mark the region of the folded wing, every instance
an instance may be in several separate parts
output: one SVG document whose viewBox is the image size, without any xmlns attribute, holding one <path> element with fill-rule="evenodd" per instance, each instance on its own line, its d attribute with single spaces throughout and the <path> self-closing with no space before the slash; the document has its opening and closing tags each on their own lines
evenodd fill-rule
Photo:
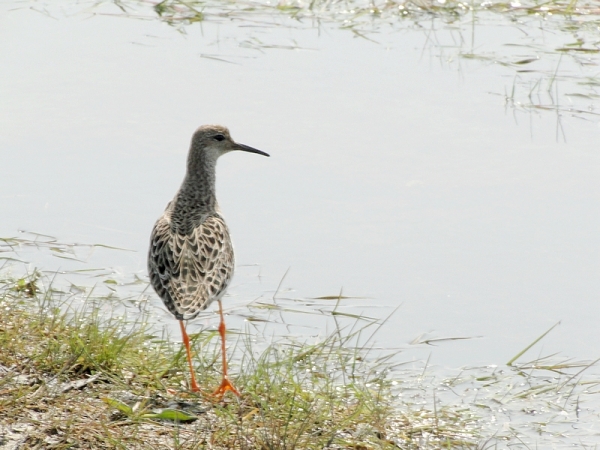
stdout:
<svg viewBox="0 0 600 450">
<path fill-rule="evenodd" d="M 187 233 L 180 234 L 172 230 L 169 215 L 165 214 L 157 222 L 152 232 L 148 263 L 151 283 L 169 310 L 179 320 L 193 319 L 212 302 L 223 295 L 232 277 L 234 268 L 234 255 L 228 230 L 222 218 L 217 214 L 210 215 L 200 224 Z"/>
</svg>

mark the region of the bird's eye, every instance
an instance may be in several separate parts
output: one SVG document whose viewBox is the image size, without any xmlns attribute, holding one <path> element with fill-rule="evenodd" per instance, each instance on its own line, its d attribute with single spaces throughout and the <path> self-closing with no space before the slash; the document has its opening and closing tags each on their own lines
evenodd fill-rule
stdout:
<svg viewBox="0 0 600 450">
<path fill-rule="evenodd" d="M 218 141 L 223 141 L 225 139 L 224 135 L 220 134 L 216 135 L 213 138 Z"/>
</svg>

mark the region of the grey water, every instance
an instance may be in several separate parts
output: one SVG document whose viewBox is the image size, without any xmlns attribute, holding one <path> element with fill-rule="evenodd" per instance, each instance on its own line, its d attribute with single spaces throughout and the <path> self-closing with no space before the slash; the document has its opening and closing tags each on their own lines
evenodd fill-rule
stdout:
<svg viewBox="0 0 600 450">
<path fill-rule="evenodd" d="M 533 351 L 532 357 L 552 353 L 589 360 L 599 357 L 600 275 L 600 129 L 592 104 L 585 104 L 589 115 L 568 111 L 579 84 L 559 77 L 542 90 L 532 75 L 485 58 L 490 47 L 515 62 L 543 52 L 533 46 L 502 46 L 525 39 L 517 28 L 484 24 L 461 34 L 455 30 L 389 29 L 367 39 L 333 26 L 301 26 L 282 17 L 278 24 L 208 21 L 179 30 L 162 22 L 107 14 L 48 12 L 36 2 L 16 2 L 4 7 L 0 19 L 0 68 L 1 236 L 27 230 L 57 236 L 63 241 L 109 244 L 134 252 L 97 252 L 93 264 L 144 277 L 149 231 L 182 180 L 190 137 L 197 126 L 208 123 L 226 124 L 236 140 L 271 153 L 271 159 L 233 153 L 219 160 L 217 195 L 234 240 L 238 270 L 227 301 L 239 311 L 257 299 L 275 295 L 303 299 L 344 294 L 346 311 L 382 319 L 398 308 L 376 335 L 379 347 L 402 349 L 402 357 L 447 366 L 503 364 L 554 324 L 561 322 Z M 540 72 L 597 73 L 597 61 L 588 57 L 573 61 L 558 55 L 535 62 Z M 532 93 L 567 103 L 565 108 L 532 108 L 514 99 L 512 93 L 528 75 Z M 312 316 L 299 314 L 289 333 L 319 334 Z M 555 33 L 543 37 L 553 49 L 572 38 Z M 478 53 L 482 58 L 461 58 L 460 53 Z M 217 321 L 208 315 L 198 327 Z"/>
</svg>

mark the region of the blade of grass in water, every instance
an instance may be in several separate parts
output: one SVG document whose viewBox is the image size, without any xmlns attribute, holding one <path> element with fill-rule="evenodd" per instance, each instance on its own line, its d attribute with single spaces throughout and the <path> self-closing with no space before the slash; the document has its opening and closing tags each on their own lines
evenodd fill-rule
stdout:
<svg viewBox="0 0 600 450">
<path fill-rule="evenodd" d="M 561 323 L 559 321 L 530 344 L 521 351 L 515 355 L 512 359 L 507 362 L 506 365 L 511 366 L 512 366 L 514 362 L 524 354 L 542 339 L 549 333 L 557 326 Z"/>
</svg>

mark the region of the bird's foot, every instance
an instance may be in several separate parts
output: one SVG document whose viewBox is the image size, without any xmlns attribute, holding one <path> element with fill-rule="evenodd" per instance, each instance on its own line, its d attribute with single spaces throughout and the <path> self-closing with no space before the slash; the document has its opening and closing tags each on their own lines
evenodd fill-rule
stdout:
<svg viewBox="0 0 600 450">
<path fill-rule="evenodd" d="M 239 392 L 228 379 L 224 377 L 222 380 L 221 385 L 213 392 L 213 396 L 219 398 L 217 399 L 221 399 L 227 391 L 230 391 L 237 396 L 240 397 L 240 393 Z"/>
</svg>

